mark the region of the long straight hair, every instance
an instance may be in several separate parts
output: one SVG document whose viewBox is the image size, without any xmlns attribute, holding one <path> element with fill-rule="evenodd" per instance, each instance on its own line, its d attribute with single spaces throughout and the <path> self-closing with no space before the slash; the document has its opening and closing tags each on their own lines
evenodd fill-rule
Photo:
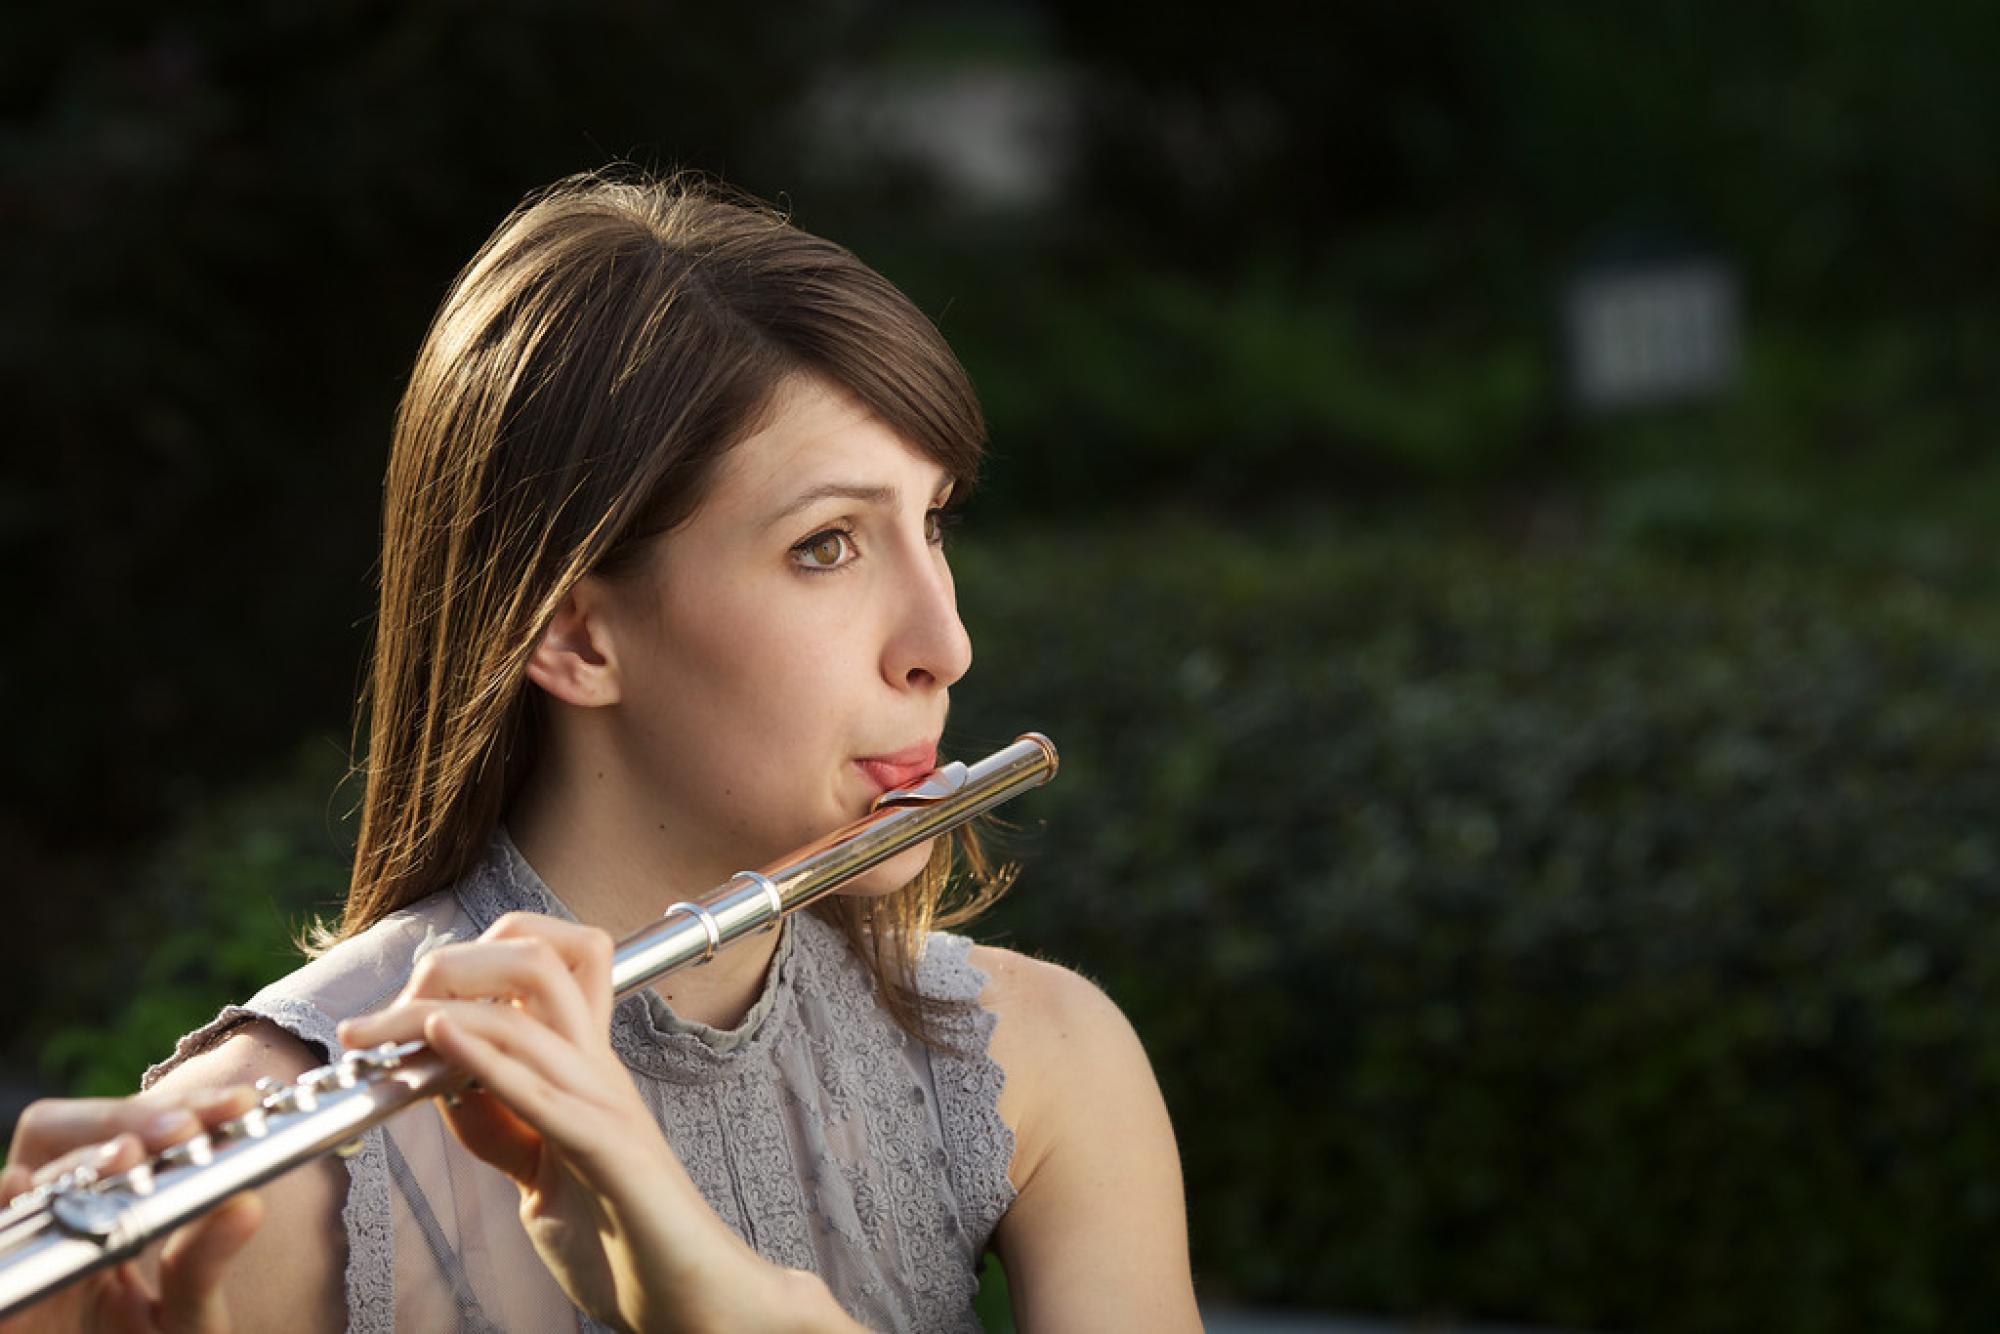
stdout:
<svg viewBox="0 0 2000 1334">
<path fill-rule="evenodd" d="M 356 723 L 368 736 L 359 842 L 343 916 L 313 942 L 322 949 L 461 879 L 481 860 L 518 784 L 536 760 L 539 701 L 525 668 L 549 621 L 583 575 L 630 569 L 648 542 L 693 514 L 722 455 L 757 427 L 779 385 L 796 374 L 816 374 L 846 391 L 968 490 L 982 454 L 986 427 L 967 375 L 939 333 L 906 296 L 842 247 L 799 230 L 768 207 L 696 178 L 589 174 L 560 181 L 517 207 L 459 275 L 427 332 L 398 412 L 385 492 L 379 602 L 370 679 Z M 972 839 L 940 840 L 923 875 L 886 899 L 825 899 L 814 910 L 838 927 L 873 974 L 886 1009 L 905 1030 L 928 1039 L 930 1008 L 914 987 L 925 932 L 971 919 L 1005 888 Z"/>
</svg>

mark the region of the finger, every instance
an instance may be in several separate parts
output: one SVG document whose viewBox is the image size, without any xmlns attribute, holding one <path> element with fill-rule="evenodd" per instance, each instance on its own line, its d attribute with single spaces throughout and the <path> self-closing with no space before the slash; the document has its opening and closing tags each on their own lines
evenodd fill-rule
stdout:
<svg viewBox="0 0 2000 1334">
<path fill-rule="evenodd" d="M 94 1307 L 93 1320 L 85 1327 L 96 1330 L 138 1334 L 155 1330 L 153 1294 L 133 1261 L 128 1261 L 114 1267 L 106 1277 L 106 1281 L 96 1286 L 91 1299 Z"/>
<path fill-rule="evenodd" d="M 432 998 L 398 1000 L 391 1008 L 366 1017 L 342 1022 L 336 1028 L 337 1039 L 350 1048 L 368 1047 L 387 1042 L 425 1041 L 428 1024 L 433 1015 L 445 1012 L 512 1015 L 523 1022 L 540 1028 L 559 1044 L 575 1045 L 590 1038 L 574 1039 L 546 1024 L 538 1017 L 517 1006 L 490 1004 L 482 1000 L 459 1000 Z M 598 1037 L 600 1045 L 609 1038 Z"/>
<path fill-rule="evenodd" d="M 168 1099 L 144 1094 L 132 1101 L 145 1114 L 138 1124 L 138 1133 L 148 1153 L 155 1154 L 241 1115 L 259 1102 L 258 1092 L 245 1084 L 216 1089 L 195 1090 L 177 1094 Z"/>
<path fill-rule="evenodd" d="M 490 939 L 509 939 L 527 935 L 543 940 L 559 953 L 588 1004 L 595 1030 L 608 1028 L 614 998 L 611 993 L 611 973 L 615 944 L 610 934 L 600 928 L 532 913 L 514 912 L 503 915 L 484 935 Z"/>
<path fill-rule="evenodd" d="M 481 1091 L 468 1091 L 444 1106 L 443 1113 L 448 1126 L 470 1151 L 520 1184 L 528 1184 L 536 1178 L 544 1149 L 542 1136 L 497 1098 Z"/>
<path fill-rule="evenodd" d="M 261 1095 L 250 1085 L 235 1085 L 227 1087 L 196 1092 L 189 1095 L 186 1107 L 200 1121 L 204 1129 L 212 1129 L 247 1112 L 261 1101 Z"/>
<path fill-rule="evenodd" d="M 419 999 L 509 999 L 573 1040 L 579 1040 L 593 1028 L 590 1011 L 564 956 L 541 938 L 491 939 L 482 937 L 481 941 L 444 947 L 425 956 L 390 1010 L 354 1022 L 352 1042 L 364 1045 L 386 1040 L 391 1026 L 378 1022 L 398 1007 Z"/>
<path fill-rule="evenodd" d="M 119 1135 L 105 1143 L 86 1146 L 57 1157 L 33 1172 L 29 1184 L 39 1185 L 81 1168 L 87 1168 L 101 1176 L 123 1171 L 137 1165 L 146 1155 L 138 1137 L 129 1133 Z"/>
<path fill-rule="evenodd" d="M 44 1099 L 28 1104 L 17 1121 L 8 1156 L 9 1166 L 33 1169 L 82 1146 L 107 1141 L 123 1131 L 136 1129 L 153 1109 L 139 1109 L 131 1099 Z"/>
<path fill-rule="evenodd" d="M 578 1050 L 527 1018 L 491 1007 L 459 1006 L 433 1015 L 426 1027 L 426 1040 L 455 1066 L 475 1076 L 489 1093 L 497 1097 L 534 1130 L 571 1152 L 575 1139 L 590 1140 L 601 1136 L 602 1124 L 589 1113 L 604 1106 L 596 1094 L 607 1076 L 593 1069 Z"/>
<path fill-rule="evenodd" d="M 144 1095 L 134 1101 L 149 1113 L 139 1124 L 138 1133 L 148 1153 L 155 1154 L 242 1115 L 260 1100 L 256 1091 L 246 1084 L 217 1089 L 197 1090 L 175 1095 L 170 1102 Z"/>
<path fill-rule="evenodd" d="M 452 952 L 438 951 L 435 985 L 414 993 L 457 997 L 503 996 L 523 1002 L 530 1013 L 573 1040 L 580 1040 L 592 1027 L 590 1011 L 565 952 L 546 934 L 562 924 L 524 914 L 509 914 L 475 943 Z"/>
<path fill-rule="evenodd" d="M 370 1015 L 340 1021 L 336 1028 L 336 1039 L 344 1046 L 351 1049 L 373 1046 L 388 1042 L 398 1043 L 421 1039 L 429 1016 L 452 1002 L 426 999 L 403 999 L 392 1003 L 389 1008 Z"/>
<path fill-rule="evenodd" d="M 31 1174 L 60 1158 L 75 1167 L 77 1149 L 109 1142 L 122 1134 L 134 1135 L 150 1155 L 247 1111 L 256 1101 L 256 1089 L 224 1088 L 171 1096 L 141 1096 L 137 1098 L 49 1098 L 30 1104 L 14 1127 L 14 1146 L 8 1155 L 8 1171 L 25 1170 Z"/>
<path fill-rule="evenodd" d="M 169 1334 L 194 1334 L 227 1328 L 227 1313 L 220 1285 L 229 1262 L 252 1236 L 263 1217 L 262 1201 L 252 1193 L 236 1196 L 200 1220 L 181 1229 L 169 1239 L 161 1254 L 160 1295 L 155 1309 L 159 1328 Z"/>
</svg>

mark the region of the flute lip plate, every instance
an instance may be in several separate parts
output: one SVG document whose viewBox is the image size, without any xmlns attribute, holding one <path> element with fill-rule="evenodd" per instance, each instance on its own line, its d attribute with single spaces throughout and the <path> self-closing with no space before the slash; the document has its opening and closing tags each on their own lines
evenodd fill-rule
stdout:
<svg viewBox="0 0 2000 1334">
<path fill-rule="evenodd" d="M 935 770 L 915 785 L 882 793 L 875 801 L 872 808 L 878 810 L 886 807 L 934 802 L 950 796 L 965 785 L 968 775 L 967 767 L 961 762 L 953 761 Z"/>
</svg>

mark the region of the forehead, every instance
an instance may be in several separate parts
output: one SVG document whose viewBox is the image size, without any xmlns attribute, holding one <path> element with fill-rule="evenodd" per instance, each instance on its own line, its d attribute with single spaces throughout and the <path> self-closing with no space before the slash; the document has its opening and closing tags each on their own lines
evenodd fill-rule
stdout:
<svg viewBox="0 0 2000 1334">
<path fill-rule="evenodd" d="M 758 429 L 731 448 L 721 461 L 703 509 L 729 513 L 767 509 L 800 492 L 828 482 L 919 491 L 926 501 L 948 482 L 946 470 L 885 425 L 852 395 L 820 379 L 795 375 L 777 389 Z"/>
</svg>

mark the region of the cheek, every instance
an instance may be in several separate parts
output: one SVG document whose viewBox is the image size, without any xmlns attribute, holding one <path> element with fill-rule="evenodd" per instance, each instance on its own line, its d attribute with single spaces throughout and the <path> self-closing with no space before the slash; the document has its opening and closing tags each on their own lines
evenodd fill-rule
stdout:
<svg viewBox="0 0 2000 1334">
<path fill-rule="evenodd" d="M 643 743 L 652 764 L 671 766 L 667 784 L 693 800 L 725 798 L 744 829 L 762 828 L 761 841 L 799 845 L 825 833 L 830 824 L 858 813 L 845 807 L 858 776 L 845 771 L 853 739 L 852 665 L 840 662 L 841 642 L 804 635 L 774 616 L 718 615 L 676 642 L 651 679 Z"/>
<path fill-rule="evenodd" d="M 809 679 L 809 659 L 796 634 L 789 634 L 781 618 L 759 613 L 761 600 L 750 594 L 718 589 L 711 595 L 670 599 L 661 616 L 656 660 L 646 674 L 657 716 L 675 719 L 687 731 L 726 746 L 732 734 L 747 743 L 754 733 L 780 729 L 799 683 Z"/>
<path fill-rule="evenodd" d="M 668 590 L 660 606 L 653 660 L 644 667 L 644 700 L 635 711 L 643 764 L 658 774 L 669 799 L 693 804 L 729 803 L 719 815 L 738 836 L 753 840 L 767 856 L 810 842 L 860 812 L 869 786 L 849 762 L 857 746 L 886 739 L 881 727 L 868 713 L 879 662 L 867 656 L 868 638 L 851 605 L 820 590 L 711 578 Z"/>
</svg>

